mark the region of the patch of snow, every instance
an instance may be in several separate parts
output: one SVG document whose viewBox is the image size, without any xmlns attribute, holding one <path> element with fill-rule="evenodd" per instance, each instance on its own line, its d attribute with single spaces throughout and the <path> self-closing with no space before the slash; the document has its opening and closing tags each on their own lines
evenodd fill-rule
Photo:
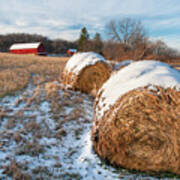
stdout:
<svg viewBox="0 0 180 180">
<path fill-rule="evenodd" d="M 112 65 L 114 71 L 116 71 L 120 69 L 120 68 L 128 65 L 134 62 L 133 60 L 126 60 L 118 62 L 117 61 L 107 60 L 108 63 Z"/>
<path fill-rule="evenodd" d="M 50 104 L 46 101 L 45 101 L 41 104 L 40 109 L 43 111 L 47 111 L 48 112 L 50 110 L 49 105 Z"/>
<path fill-rule="evenodd" d="M 140 61 L 132 63 L 111 76 L 109 80 L 108 79 L 99 91 L 100 93 L 103 89 L 104 90 L 100 98 L 97 106 L 101 107 L 101 111 L 97 113 L 97 120 L 101 118 L 104 114 L 105 111 L 108 110 L 111 105 L 114 105 L 117 100 L 124 94 L 131 90 L 150 85 L 153 86 L 160 86 L 166 89 L 167 88 L 175 88 L 180 91 L 180 72 L 176 70 L 167 64 L 160 62 L 151 60 L 147 61 L 143 60 L 145 61 Z"/>
<path fill-rule="evenodd" d="M 7 155 L 7 153 L 5 152 L 0 151 L 0 160 L 6 159 Z"/>
<path fill-rule="evenodd" d="M 85 159 L 89 159 L 94 160 L 95 158 L 94 154 L 93 153 L 92 146 L 91 135 L 90 131 L 86 134 L 85 135 L 83 139 L 84 139 L 84 145 L 85 145 L 82 150 L 82 152 L 78 159 L 76 160 L 80 162 L 81 162 L 85 160 Z"/>
<path fill-rule="evenodd" d="M 56 144 L 57 140 L 56 138 L 50 138 L 44 137 L 40 139 L 40 144 L 45 145 L 49 144 L 48 145 Z"/>
<path fill-rule="evenodd" d="M 80 73 L 78 72 L 80 71 L 87 66 L 92 65 L 93 65 L 99 61 L 107 62 L 106 61 L 106 60 L 100 55 L 96 53 L 92 52 L 84 52 L 82 53 L 78 53 L 73 55 L 68 61 L 65 68 L 68 72 L 72 72 L 76 74 Z"/>
<path fill-rule="evenodd" d="M 114 68 L 112 69 L 116 70 L 119 70 L 121 67 L 126 66 L 134 62 L 132 61 L 134 60 L 123 60 L 125 61 L 118 62 L 114 64 Z"/>
<path fill-rule="evenodd" d="M 45 101 L 41 103 L 40 106 L 40 111 L 42 112 L 37 111 L 37 122 L 40 123 L 42 123 L 40 122 L 44 119 L 50 129 L 53 130 L 55 128 L 56 124 L 56 123 L 49 118 L 50 106 L 49 102 Z"/>
<path fill-rule="evenodd" d="M 65 111 L 67 112 L 65 114 L 69 115 L 73 109 L 72 107 L 67 107 Z"/>
<path fill-rule="evenodd" d="M 81 152 L 75 163 L 77 168 L 81 170 L 81 175 L 84 177 L 81 179 L 97 179 L 104 180 L 104 178 L 109 179 L 113 179 L 118 180 L 119 178 L 118 179 L 119 174 L 113 173 L 113 168 L 109 168 L 109 171 L 105 171 L 107 170 L 100 164 L 102 164 L 100 160 L 94 152 L 92 146 L 91 136 L 90 131 L 86 133 L 82 139 L 83 140 L 83 144 Z"/>
</svg>

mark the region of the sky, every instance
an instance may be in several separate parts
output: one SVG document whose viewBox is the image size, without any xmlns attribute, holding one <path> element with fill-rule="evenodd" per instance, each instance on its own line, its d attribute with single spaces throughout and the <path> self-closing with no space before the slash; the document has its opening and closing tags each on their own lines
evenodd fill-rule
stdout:
<svg viewBox="0 0 180 180">
<path fill-rule="evenodd" d="M 72 41 L 78 39 L 82 27 L 86 27 L 91 37 L 93 37 L 96 32 L 101 33 L 102 37 L 106 39 L 107 35 L 105 30 L 105 26 L 109 21 L 113 19 L 117 20 L 126 17 L 134 18 L 141 21 L 147 30 L 149 37 L 154 40 L 160 39 L 167 43 L 169 46 L 180 50 L 180 0 L 1 0 L 0 7 L 0 34 L 15 33 L 32 33 L 41 34 L 52 39 L 58 38 Z"/>
</svg>

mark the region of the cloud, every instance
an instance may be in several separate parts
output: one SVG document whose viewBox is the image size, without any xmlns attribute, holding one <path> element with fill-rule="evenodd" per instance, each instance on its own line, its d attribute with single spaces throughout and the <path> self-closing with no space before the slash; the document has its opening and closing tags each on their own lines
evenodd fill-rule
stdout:
<svg viewBox="0 0 180 180">
<path fill-rule="evenodd" d="M 164 37 L 179 37 L 180 27 L 180 5 L 179 0 L 153 0 L 149 1 L 141 0 L 102 0 L 75 0 L 37 0 L 39 1 L 29 0 L 26 1 L 22 0 L 1 0 L 0 13 L 0 33 L 24 32 L 31 33 L 37 33 L 42 34 L 51 38 L 59 38 L 71 40 L 74 40 L 78 38 L 80 30 L 85 25 L 92 36 L 97 32 L 104 34 L 104 25 L 111 19 L 118 19 L 124 17 L 131 17 L 141 19 L 149 31 L 150 36 L 157 38 L 161 36 Z M 169 38 L 168 42 L 172 44 L 173 42 L 177 44 L 180 42 L 174 38 Z"/>
</svg>

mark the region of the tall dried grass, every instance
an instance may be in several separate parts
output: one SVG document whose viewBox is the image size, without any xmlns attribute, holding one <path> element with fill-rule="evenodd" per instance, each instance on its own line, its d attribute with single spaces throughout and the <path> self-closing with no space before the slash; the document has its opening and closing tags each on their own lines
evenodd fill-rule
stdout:
<svg viewBox="0 0 180 180">
<path fill-rule="evenodd" d="M 173 173 L 180 174 L 180 140 L 179 136 L 180 122 L 180 93 L 174 89 L 164 89 L 160 87 L 156 87 L 156 90 L 151 90 L 146 87 L 130 91 L 123 96 L 116 102 L 115 106 L 111 107 L 108 112 L 106 112 L 102 119 L 97 121 L 95 111 L 94 118 L 94 124 L 92 130 L 92 137 L 94 149 L 101 158 L 106 160 L 112 164 L 126 168 L 144 171 L 164 172 L 168 171 Z"/>
<path fill-rule="evenodd" d="M 30 75 L 27 70 L 19 68 L 16 68 L 12 69 L 5 69 L 0 71 L 0 97 L 4 96 L 5 95 L 9 94 L 9 95 L 18 90 L 21 89 L 25 88 L 28 83 L 30 76 Z"/>
<path fill-rule="evenodd" d="M 26 87 L 31 77 L 33 77 L 33 82 L 34 82 L 36 86 L 37 84 L 49 81 L 53 81 L 58 80 L 66 61 L 67 61 L 67 58 L 42 57 L 41 56 L 21 55 L 14 55 L 6 53 L 0 53 L 0 97 L 2 97 L 9 94 L 12 94 L 17 91 L 21 90 Z"/>
<path fill-rule="evenodd" d="M 58 90 L 60 89 L 59 85 L 55 82 L 49 82 L 45 84 L 45 88 L 46 96 L 48 97 L 52 97 L 56 98 L 57 94 L 58 94 Z"/>
</svg>

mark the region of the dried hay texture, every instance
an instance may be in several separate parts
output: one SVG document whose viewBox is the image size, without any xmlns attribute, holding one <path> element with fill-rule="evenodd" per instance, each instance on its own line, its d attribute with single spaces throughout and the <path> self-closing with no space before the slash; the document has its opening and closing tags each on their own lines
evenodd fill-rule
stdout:
<svg viewBox="0 0 180 180">
<path fill-rule="evenodd" d="M 102 61 L 101 58 L 94 63 L 90 63 L 85 66 L 80 70 L 77 72 L 70 71 L 65 68 L 63 73 L 61 77 L 62 82 L 66 88 L 67 88 L 75 90 L 79 90 L 88 94 L 95 96 L 96 94 L 96 93 L 106 80 L 110 77 L 111 71 L 111 67 L 106 61 Z M 86 61 L 86 59 L 83 59 L 83 61 Z"/>
<path fill-rule="evenodd" d="M 179 133 L 180 125 L 180 92 L 174 89 L 170 88 L 165 89 L 157 86 L 152 89 L 148 87 L 140 88 L 130 91 L 120 97 L 113 107 L 111 106 L 110 110 L 105 112 L 103 117 L 99 120 L 97 120 L 97 112 L 96 107 L 98 100 L 98 96 L 95 105 L 94 121 L 92 129 L 92 137 L 94 149 L 101 158 L 114 165 L 130 169 L 145 171 L 162 172 L 166 171 L 178 174 L 180 174 L 180 137 Z"/>
</svg>

